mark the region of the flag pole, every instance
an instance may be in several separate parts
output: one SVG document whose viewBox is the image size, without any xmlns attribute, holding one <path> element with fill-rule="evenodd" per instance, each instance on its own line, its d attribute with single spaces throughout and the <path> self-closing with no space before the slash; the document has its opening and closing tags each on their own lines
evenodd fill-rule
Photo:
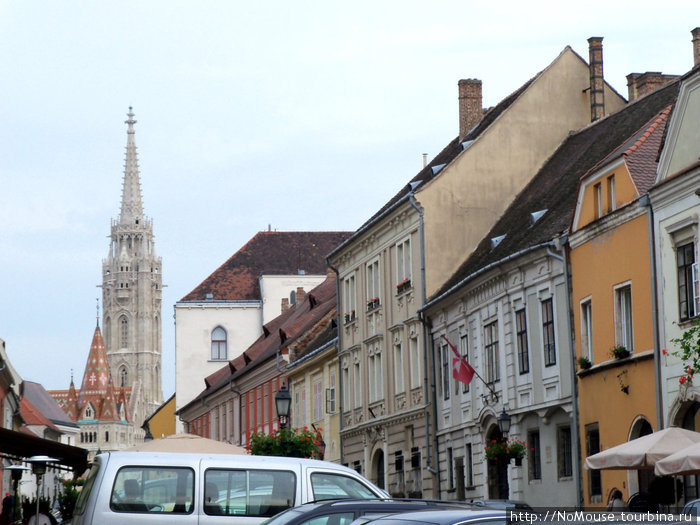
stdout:
<svg viewBox="0 0 700 525">
<path fill-rule="evenodd" d="M 479 373 L 472 367 L 471 367 L 474 372 L 474 374 L 478 377 L 491 393 L 493 397 L 497 400 L 500 398 L 499 394 L 495 391 L 489 383 L 485 381 Z M 459 353 L 456 348 L 449 340 L 444 334 L 442 337 L 447 343 L 450 347 L 455 355 L 459 359 L 464 359 Z"/>
</svg>

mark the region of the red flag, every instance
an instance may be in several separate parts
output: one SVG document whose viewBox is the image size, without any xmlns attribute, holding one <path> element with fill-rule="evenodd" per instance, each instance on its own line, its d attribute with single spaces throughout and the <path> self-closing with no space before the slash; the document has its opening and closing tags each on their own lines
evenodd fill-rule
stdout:
<svg viewBox="0 0 700 525">
<path fill-rule="evenodd" d="M 443 337 L 452 350 L 455 355 L 452 366 L 454 379 L 463 383 L 468 386 L 473 378 L 475 372 L 471 365 L 467 362 L 465 358 L 461 357 L 455 346 L 448 340 L 446 336 Z"/>
</svg>

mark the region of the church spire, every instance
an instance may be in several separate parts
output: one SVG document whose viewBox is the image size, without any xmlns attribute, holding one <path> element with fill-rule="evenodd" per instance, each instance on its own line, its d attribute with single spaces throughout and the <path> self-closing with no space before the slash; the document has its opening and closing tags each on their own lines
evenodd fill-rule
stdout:
<svg viewBox="0 0 700 525">
<path fill-rule="evenodd" d="M 128 118 L 125 122 L 128 126 L 127 133 L 127 140 L 122 197 L 120 217 L 119 222 L 123 224 L 132 225 L 142 222 L 143 216 L 142 198 L 138 165 L 137 150 L 134 136 L 135 134 L 134 125 L 137 121 L 134 118 L 133 108 L 130 106 L 127 114 Z"/>
</svg>

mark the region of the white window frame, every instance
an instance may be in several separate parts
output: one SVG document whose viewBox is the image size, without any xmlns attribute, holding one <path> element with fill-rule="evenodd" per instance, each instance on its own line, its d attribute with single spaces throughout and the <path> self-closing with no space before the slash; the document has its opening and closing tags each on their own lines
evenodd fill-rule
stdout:
<svg viewBox="0 0 700 525">
<path fill-rule="evenodd" d="M 356 316 L 356 311 L 357 305 L 356 300 L 357 296 L 356 285 L 356 275 L 354 272 L 343 279 L 343 299 L 344 317 L 347 323 L 354 320 Z"/>
<path fill-rule="evenodd" d="M 362 405 L 362 377 L 361 362 L 355 362 L 353 368 L 354 395 L 354 408 L 360 408 Z"/>
<path fill-rule="evenodd" d="M 323 417 L 324 410 L 323 409 L 323 383 L 322 378 L 318 377 L 313 379 L 313 413 L 314 421 L 320 421 Z"/>
<path fill-rule="evenodd" d="M 484 324 L 484 351 L 486 367 L 486 379 L 487 383 L 492 384 L 500 380 L 500 367 L 499 336 L 498 332 L 499 328 L 497 320 L 493 320 Z"/>
<path fill-rule="evenodd" d="M 594 348 L 593 343 L 593 322 L 592 297 L 589 296 L 580 301 L 580 319 L 581 327 L 580 332 L 581 352 L 581 356 L 586 358 L 593 364 L 593 352 Z"/>
<path fill-rule="evenodd" d="M 396 244 L 396 264 L 397 286 L 406 280 L 411 281 L 412 276 L 411 267 L 411 246 L 410 237 L 408 237 Z"/>
<path fill-rule="evenodd" d="M 366 264 L 367 286 L 367 302 L 371 301 L 378 298 L 381 305 L 381 267 L 379 258 L 376 258 L 370 262 Z"/>
<path fill-rule="evenodd" d="M 633 337 L 633 306 L 632 299 L 631 280 L 614 287 L 614 304 L 615 326 L 615 342 L 617 346 L 623 346 L 632 354 L 634 346 Z"/>
<path fill-rule="evenodd" d="M 394 389 L 396 394 L 405 393 L 404 372 L 404 365 L 403 348 L 402 343 L 399 341 L 393 345 L 394 353 Z"/>
<path fill-rule="evenodd" d="M 379 345 L 374 345 L 368 352 L 368 378 L 369 402 L 375 402 L 383 399 L 383 381 L 382 358 Z"/>
<path fill-rule="evenodd" d="M 421 387 L 421 359 L 419 341 L 418 337 L 409 337 L 408 341 L 409 349 L 410 373 L 411 371 L 410 388 L 413 389 Z"/>
<path fill-rule="evenodd" d="M 342 369 L 342 394 L 343 410 L 348 412 L 351 408 L 350 403 L 350 371 L 349 366 L 345 365 Z"/>
<path fill-rule="evenodd" d="M 613 211 L 616 210 L 616 204 L 615 181 L 615 175 L 613 174 L 607 177 L 607 186 L 609 205 L 609 211 Z"/>
</svg>

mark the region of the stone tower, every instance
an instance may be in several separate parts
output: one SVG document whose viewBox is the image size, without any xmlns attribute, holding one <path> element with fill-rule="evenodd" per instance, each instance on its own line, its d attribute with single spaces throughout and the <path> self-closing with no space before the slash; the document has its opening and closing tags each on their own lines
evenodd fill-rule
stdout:
<svg viewBox="0 0 700 525">
<path fill-rule="evenodd" d="M 128 114 L 127 142 L 120 215 L 118 219 L 111 221 L 111 239 L 108 256 L 103 261 L 103 330 L 107 357 L 116 388 L 131 388 L 130 409 L 134 423 L 139 426 L 162 404 L 162 353 L 161 342 L 162 260 L 156 255 L 152 220 L 144 215 L 134 131 L 134 114 L 130 106 Z"/>
</svg>

